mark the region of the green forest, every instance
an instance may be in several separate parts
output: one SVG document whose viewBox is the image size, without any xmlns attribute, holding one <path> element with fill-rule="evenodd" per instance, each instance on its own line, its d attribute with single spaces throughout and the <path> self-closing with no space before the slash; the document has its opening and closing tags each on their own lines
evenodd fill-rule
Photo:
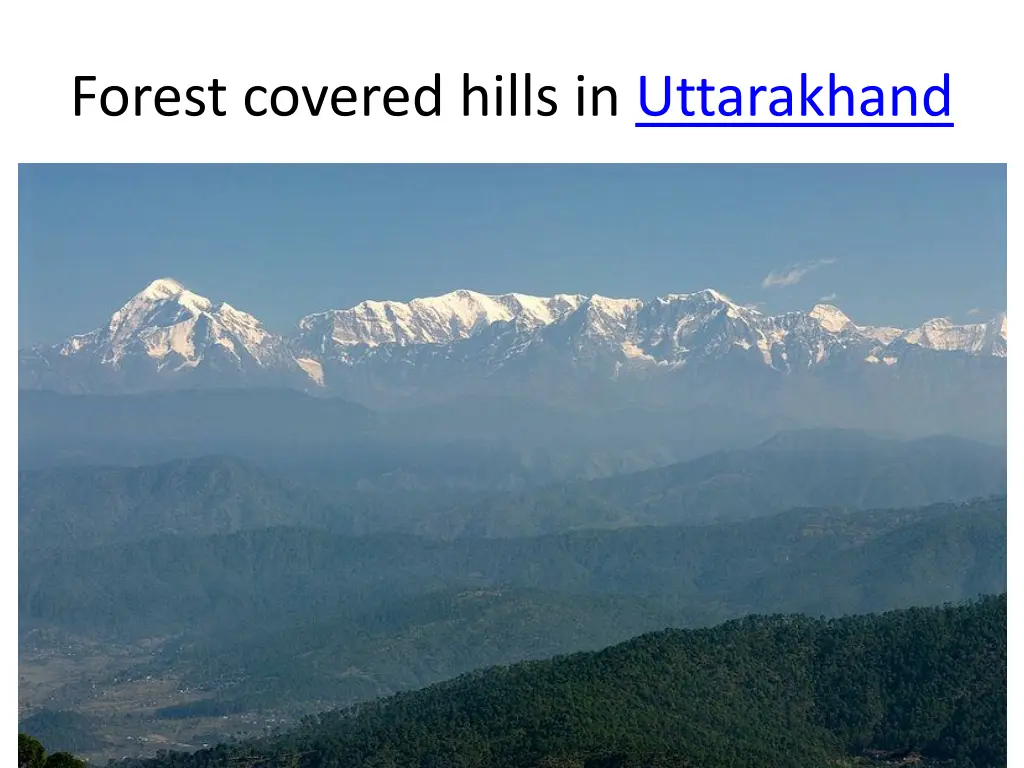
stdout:
<svg viewBox="0 0 1024 768">
<path fill-rule="evenodd" d="M 68 752 L 62 751 L 48 753 L 42 743 L 34 737 L 24 733 L 19 733 L 18 752 L 18 768 L 86 768 L 86 763 Z"/>
<path fill-rule="evenodd" d="M 301 726 L 281 736 L 125 763 L 125 768 L 209 768 L 241 765 L 283 768 L 343 768 L 361 766 L 491 766 L 495 768 L 603 768 L 632 766 L 794 768 L 890 763 L 905 757 L 952 768 L 977 768 L 1006 765 L 1006 594 L 938 608 L 914 608 L 881 614 L 825 619 L 783 615 L 746 617 L 711 628 L 654 632 L 604 650 L 486 669 L 423 690 L 305 719 Z"/>
<path fill-rule="evenodd" d="M 903 510 L 800 510 L 741 523 L 575 532 L 538 538 L 438 542 L 400 535 L 348 538 L 317 531 L 284 528 L 200 538 L 160 537 L 137 543 L 23 558 L 19 564 L 19 604 L 23 631 L 33 626 L 114 639 L 168 638 L 132 677 L 179 675 L 185 684 L 209 691 L 197 700 L 156 709 L 157 719 L 226 714 L 255 710 L 316 711 L 428 685 L 480 667 L 596 649 L 662 628 L 707 626 L 753 613 L 792 613 L 833 616 L 963 600 L 1006 590 L 1006 499 L 1000 498 Z"/>
</svg>

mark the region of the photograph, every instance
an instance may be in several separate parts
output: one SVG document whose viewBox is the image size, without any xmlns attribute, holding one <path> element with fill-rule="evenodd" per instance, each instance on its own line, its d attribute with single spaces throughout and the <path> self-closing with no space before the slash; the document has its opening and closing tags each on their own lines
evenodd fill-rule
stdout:
<svg viewBox="0 0 1024 768">
<path fill-rule="evenodd" d="M 21 163 L 17 181 L 17 613 L 19 768 L 881 768 L 996 768 L 1007 765 L 1007 223 L 1006 163 Z"/>
</svg>

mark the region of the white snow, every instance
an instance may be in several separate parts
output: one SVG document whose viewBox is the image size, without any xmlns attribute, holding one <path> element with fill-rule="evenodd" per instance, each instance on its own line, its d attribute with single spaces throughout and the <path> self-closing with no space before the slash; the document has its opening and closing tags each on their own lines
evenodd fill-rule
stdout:
<svg viewBox="0 0 1024 768">
<path fill-rule="evenodd" d="M 320 362 L 310 358 L 296 358 L 296 361 L 300 368 L 319 386 L 324 386 L 324 381 L 323 369 Z"/>
<path fill-rule="evenodd" d="M 812 318 L 818 321 L 824 330 L 834 333 L 839 333 L 853 325 L 849 317 L 836 307 L 828 304 L 816 304 L 808 314 Z"/>
<path fill-rule="evenodd" d="M 904 333 L 903 329 L 885 326 L 858 326 L 857 331 L 862 335 L 886 345 L 892 342 Z"/>
<path fill-rule="evenodd" d="M 581 297 L 561 294 L 546 298 L 517 293 L 490 295 L 468 290 L 458 290 L 439 296 L 414 299 L 407 303 L 394 301 L 365 301 L 349 309 L 333 310 L 306 316 L 300 320 L 299 327 L 303 334 L 311 337 L 328 332 L 331 343 L 341 347 L 363 345 L 374 347 L 386 344 L 442 344 L 467 338 L 487 327 L 499 322 L 520 321 L 528 327 L 543 327 L 561 319 L 581 305 Z M 307 342 L 304 346 L 317 347 Z"/>
<path fill-rule="evenodd" d="M 177 281 L 171 278 L 159 278 L 152 282 L 135 297 L 140 299 L 159 300 L 173 297 L 186 289 Z"/>
<path fill-rule="evenodd" d="M 432 345 L 447 347 L 472 338 L 481 339 L 472 350 L 490 371 L 537 348 L 566 338 L 565 356 L 618 353 L 625 359 L 678 368 L 703 358 L 719 358 L 735 348 L 757 349 L 765 366 L 788 370 L 789 360 L 804 359 L 813 367 L 848 349 L 872 349 L 863 359 L 866 364 L 896 364 L 901 343 L 941 351 L 959 351 L 974 355 L 1007 356 L 1006 313 L 999 313 L 988 322 L 959 325 L 939 317 L 910 330 L 856 324 L 835 305 L 820 303 L 807 312 L 792 312 L 774 316 L 737 304 L 716 289 L 667 295 L 649 300 L 563 293 L 545 297 L 520 293 L 488 294 L 464 289 L 405 302 L 366 300 L 348 309 L 324 311 L 301 318 L 297 336 L 289 341 L 268 331 L 257 318 L 224 302 L 218 303 L 192 292 L 170 277 L 151 282 L 113 314 L 105 327 L 70 338 L 52 350 L 62 356 L 92 355 L 107 365 L 119 367 L 130 355 L 152 360 L 158 368 L 196 367 L 212 352 L 242 368 L 288 366 L 301 371 L 318 386 L 324 386 L 323 360 L 328 357 L 352 366 L 377 355 L 378 348 Z M 566 323 L 570 333 L 549 335 L 544 329 Z M 441 355 L 454 357 L 463 353 L 445 347 Z M 396 357 L 405 365 L 414 365 L 414 357 Z"/>
<path fill-rule="evenodd" d="M 259 364 L 275 356 L 277 347 L 284 341 L 268 333 L 256 318 L 225 303 L 216 304 L 207 298 L 189 291 L 178 281 L 168 278 L 161 278 L 150 283 L 111 316 L 107 326 L 85 335 L 71 338 L 62 347 L 61 354 L 96 353 L 104 363 L 116 367 L 135 349 L 162 366 L 162 361 L 171 354 L 181 361 L 177 367 L 194 367 L 202 361 L 207 350 L 215 346 L 228 351 L 241 364 L 241 349 Z"/>
<path fill-rule="evenodd" d="M 947 318 L 937 318 L 928 321 L 917 328 L 905 332 L 902 337 L 908 343 L 939 351 L 966 351 L 972 353 L 977 353 L 983 350 L 988 334 L 988 324 L 984 323 L 957 325 Z"/>
<path fill-rule="evenodd" d="M 558 294 L 550 298 L 514 293 L 494 297 L 509 309 L 515 319 L 537 326 L 545 326 L 558 321 L 567 314 L 577 309 L 583 300 L 581 296 L 576 295 Z"/>
<path fill-rule="evenodd" d="M 631 341 L 626 341 L 621 344 L 621 350 L 626 357 L 631 359 L 648 360 L 653 360 L 653 357 L 644 352 L 641 348 Z"/>
<path fill-rule="evenodd" d="M 628 313 L 636 311 L 643 303 L 638 299 L 618 299 L 605 297 L 598 295 L 592 295 L 589 300 L 589 306 L 598 311 L 607 318 L 619 321 L 624 321 Z"/>
</svg>

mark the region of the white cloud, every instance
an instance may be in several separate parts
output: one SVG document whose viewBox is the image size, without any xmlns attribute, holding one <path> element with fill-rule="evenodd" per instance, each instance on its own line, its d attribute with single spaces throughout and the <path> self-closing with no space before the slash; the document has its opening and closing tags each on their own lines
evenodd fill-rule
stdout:
<svg viewBox="0 0 1024 768">
<path fill-rule="evenodd" d="M 809 273 L 823 266 L 836 263 L 836 259 L 829 258 L 792 265 L 781 270 L 772 270 L 762 281 L 762 288 L 783 287 L 797 284 Z"/>
<path fill-rule="evenodd" d="M 967 316 L 974 316 L 982 314 L 982 310 L 979 308 L 972 308 L 967 311 Z"/>
<path fill-rule="evenodd" d="M 826 295 L 819 297 L 818 301 L 827 302 L 834 301 L 837 297 L 837 293 L 833 292 Z"/>
</svg>

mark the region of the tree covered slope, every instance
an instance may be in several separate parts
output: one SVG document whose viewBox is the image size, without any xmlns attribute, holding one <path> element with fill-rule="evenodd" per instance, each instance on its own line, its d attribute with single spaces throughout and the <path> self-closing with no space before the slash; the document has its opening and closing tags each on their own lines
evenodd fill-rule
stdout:
<svg viewBox="0 0 1024 768">
<path fill-rule="evenodd" d="M 248 765 L 275 766 L 486 766 L 524 768 L 539 766 L 750 766 L 806 768 L 842 765 L 886 754 L 914 755 L 934 764 L 981 767 L 1006 765 L 1006 598 L 1004 594 L 961 605 L 828 620 L 793 616 L 751 617 L 704 630 L 673 630 L 644 635 L 606 650 L 487 670 L 409 694 L 403 694 L 349 711 L 323 714 L 284 736 L 147 762 L 149 768 Z"/>
</svg>

